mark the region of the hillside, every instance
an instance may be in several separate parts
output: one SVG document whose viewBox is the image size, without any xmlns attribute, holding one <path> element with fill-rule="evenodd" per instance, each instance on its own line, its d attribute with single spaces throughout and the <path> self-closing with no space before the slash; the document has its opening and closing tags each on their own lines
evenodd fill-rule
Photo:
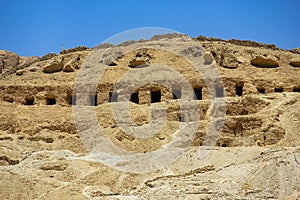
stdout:
<svg viewBox="0 0 300 200">
<path fill-rule="evenodd" d="M 118 45 L 102 44 L 93 48 L 79 47 L 63 51 L 59 54 L 50 53 L 40 58 L 35 56 L 25 58 L 4 50 L 0 50 L 0 180 L 0 199 L 181 199 L 299 199 L 300 155 L 300 53 L 297 49 L 291 50 L 280 49 L 275 46 L 248 41 L 215 39 L 201 36 L 192 39 L 182 35 L 155 35 L 151 40 L 129 41 Z M 106 157 L 107 151 L 118 158 Z"/>
</svg>

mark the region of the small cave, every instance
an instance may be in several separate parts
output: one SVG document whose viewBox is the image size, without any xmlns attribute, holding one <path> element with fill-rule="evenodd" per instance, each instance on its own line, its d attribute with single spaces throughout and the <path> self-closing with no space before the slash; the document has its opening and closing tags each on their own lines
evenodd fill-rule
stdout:
<svg viewBox="0 0 300 200">
<path fill-rule="evenodd" d="M 96 95 L 91 95 L 90 94 L 89 99 L 90 106 L 97 106 L 98 105 L 97 100 L 98 100 L 98 96 Z"/>
<path fill-rule="evenodd" d="M 236 96 L 242 96 L 243 92 L 243 85 L 236 85 Z"/>
<path fill-rule="evenodd" d="M 178 117 L 178 121 L 180 122 L 184 122 L 185 120 L 184 114 L 179 114 Z"/>
<path fill-rule="evenodd" d="M 25 104 L 23 105 L 34 105 L 34 97 L 26 97 L 25 100 Z"/>
<path fill-rule="evenodd" d="M 300 92 L 300 87 L 294 87 L 293 90 L 293 92 Z"/>
<path fill-rule="evenodd" d="M 47 97 L 46 100 L 46 105 L 55 105 L 56 103 L 56 99 L 53 97 Z"/>
<path fill-rule="evenodd" d="M 68 105 L 76 105 L 76 102 L 77 98 L 74 94 L 73 96 L 69 95 L 67 97 L 67 101 Z"/>
<path fill-rule="evenodd" d="M 130 99 L 130 101 L 134 103 L 139 104 L 139 93 L 137 92 L 133 93 L 132 92 Z"/>
<path fill-rule="evenodd" d="M 13 97 L 8 96 L 4 96 L 6 97 L 3 97 L 3 101 L 10 102 L 8 103 L 13 103 L 14 101 Z"/>
<path fill-rule="evenodd" d="M 222 147 L 230 147 L 230 141 L 225 140 L 227 141 L 221 140 L 223 141 L 218 141 L 217 144 L 217 146 Z"/>
<path fill-rule="evenodd" d="M 262 94 L 265 94 L 265 88 L 257 88 L 258 92 Z"/>
<path fill-rule="evenodd" d="M 197 100 L 202 100 L 202 88 L 200 87 L 195 87 L 193 88 L 194 90 L 194 99 Z"/>
<path fill-rule="evenodd" d="M 154 90 L 156 91 L 151 91 L 151 103 L 161 102 L 161 91 L 159 90 Z"/>
<path fill-rule="evenodd" d="M 275 88 L 274 91 L 276 93 L 282 93 L 283 92 L 283 88 Z"/>
<path fill-rule="evenodd" d="M 172 93 L 173 97 L 173 99 L 181 99 L 181 90 L 179 89 L 174 89 Z"/>
<path fill-rule="evenodd" d="M 118 93 L 114 92 L 110 92 L 109 95 L 109 102 L 117 102 L 118 100 Z"/>
</svg>

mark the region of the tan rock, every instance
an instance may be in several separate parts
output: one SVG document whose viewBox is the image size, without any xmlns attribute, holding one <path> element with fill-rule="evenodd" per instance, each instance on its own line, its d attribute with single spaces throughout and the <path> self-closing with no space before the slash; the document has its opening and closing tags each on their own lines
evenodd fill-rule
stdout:
<svg viewBox="0 0 300 200">
<path fill-rule="evenodd" d="M 248 95 L 257 94 L 259 93 L 257 89 L 253 84 L 249 83 L 245 83 L 243 87 L 243 95 Z"/>
<path fill-rule="evenodd" d="M 292 60 L 289 64 L 294 67 L 300 67 L 300 59 L 298 60 L 294 60 L 296 59 Z"/>
<path fill-rule="evenodd" d="M 22 76 L 24 74 L 24 70 L 18 70 L 16 73 L 17 76 Z"/>
<path fill-rule="evenodd" d="M 235 55 L 231 53 L 226 53 L 222 56 L 224 56 L 223 61 L 221 64 L 224 68 L 234 69 L 239 67 L 238 66 L 239 63 Z"/>
<path fill-rule="evenodd" d="M 17 66 L 19 63 L 19 61 L 20 57 L 15 53 L 3 50 L 0 50 L 0 66 L 1 64 L 0 69 L 2 65 L 2 71 L 6 71 Z"/>
<path fill-rule="evenodd" d="M 253 59 L 251 60 L 251 64 L 254 66 L 261 68 L 274 68 L 279 67 L 278 60 L 275 56 L 269 55 L 265 56 L 257 56 Z"/>
<path fill-rule="evenodd" d="M 145 58 L 139 57 L 137 57 L 133 59 L 129 62 L 129 67 L 136 67 L 142 65 L 148 64 L 148 62 Z"/>
<path fill-rule="evenodd" d="M 63 72 L 74 72 L 75 71 L 73 67 L 70 65 L 66 65 L 65 67 L 64 65 Z"/>
<path fill-rule="evenodd" d="M 53 73 L 62 71 L 63 67 L 63 63 L 61 62 L 55 61 L 51 63 L 43 68 L 43 72 L 46 73 Z"/>
</svg>

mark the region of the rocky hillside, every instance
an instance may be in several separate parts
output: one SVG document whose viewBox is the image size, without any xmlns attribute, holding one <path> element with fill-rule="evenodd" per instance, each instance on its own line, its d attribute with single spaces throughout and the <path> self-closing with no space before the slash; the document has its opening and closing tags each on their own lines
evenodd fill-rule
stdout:
<svg viewBox="0 0 300 200">
<path fill-rule="evenodd" d="M 273 45 L 269 45 L 248 41 L 214 39 L 200 36 L 191 40 L 179 35 L 154 36 L 150 41 L 130 41 L 118 45 L 102 44 L 94 48 L 79 47 L 62 51 L 58 55 L 51 53 L 41 57 L 22 57 L 4 50 L 0 50 L 0 180 L 0 199 L 177 199 L 299 199 L 300 155 L 300 57 L 299 50 L 282 50 Z M 99 162 L 94 144 L 98 142 L 97 127 L 101 128 L 103 134 L 115 148 L 110 150 L 118 152 L 119 148 L 128 153 L 140 156 L 138 160 L 114 160 L 114 167 L 110 166 L 110 159 Z M 81 93 L 76 92 L 77 77 L 89 83 L 93 76 L 81 74 L 84 69 L 97 76 L 97 66 L 105 66 L 102 76 L 94 89 L 90 91 L 88 86 L 83 88 L 87 98 L 81 99 Z M 135 123 L 128 128 L 140 130 L 156 130 L 154 124 L 162 127 L 153 134 L 143 138 L 143 131 L 132 134 L 125 130 L 129 118 Z M 171 151 L 151 159 L 151 152 L 167 149 L 174 139 L 175 149 L 183 149 L 177 157 L 177 151 Z M 201 61 L 201 67 L 210 71 L 200 74 L 185 57 Z M 213 67 L 217 70 L 219 79 L 206 75 L 212 72 Z M 219 129 L 220 133 L 213 144 L 209 138 Z M 100 61 L 89 63 L 93 55 L 99 56 Z M 178 140 L 189 136 L 193 132 L 193 138 L 182 141 Z M 96 125 L 88 120 L 95 115 Z M 128 104 L 128 113 L 121 110 Z M 170 160 L 176 154 L 176 158 L 167 164 L 161 165 Z M 154 75 L 160 84 L 152 82 Z M 216 129 L 211 129 L 211 123 L 216 123 Z M 84 122 L 85 126 L 79 126 L 78 122 Z M 85 137 L 92 141 L 87 144 Z M 108 144 L 102 143 L 100 149 Z M 190 89 L 194 94 L 187 93 Z M 79 114 L 74 114 L 78 108 Z M 106 59 L 101 60 L 103 54 Z"/>
</svg>

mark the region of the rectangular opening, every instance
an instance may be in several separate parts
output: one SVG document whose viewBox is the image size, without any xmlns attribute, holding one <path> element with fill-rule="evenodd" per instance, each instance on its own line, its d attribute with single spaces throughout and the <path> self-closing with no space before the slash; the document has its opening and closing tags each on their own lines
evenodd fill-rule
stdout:
<svg viewBox="0 0 300 200">
<path fill-rule="evenodd" d="M 276 93 L 282 93 L 283 92 L 283 88 L 275 88 L 274 91 Z"/>
<path fill-rule="evenodd" d="M 34 105 L 34 97 L 26 97 L 25 100 L 25 104 L 23 105 Z"/>
<path fill-rule="evenodd" d="M 89 97 L 89 101 L 91 106 L 97 106 L 98 104 L 97 103 L 97 99 L 98 99 L 97 95 L 90 95 Z"/>
<path fill-rule="evenodd" d="M 293 90 L 293 92 L 300 92 L 300 87 L 294 87 Z"/>
<path fill-rule="evenodd" d="M 224 91 L 223 87 L 218 87 L 218 85 L 215 89 L 216 93 L 216 97 L 220 98 L 224 97 Z"/>
<path fill-rule="evenodd" d="M 194 90 L 194 99 L 197 100 L 202 100 L 202 88 L 200 87 L 196 87 L 198 88 L 193 88 Z"/>
<path fill-rule="evenodd" d="M 46 104 L 49 105 L 55 105 L 56 103 L 56 99 L 53 97 L 50 97 L 46 98 Z"/>
<path fill-rule="evenodd" d="M 118 93 L 114 92 L 110 92 L 109 95 L 109 102 L 117 102 L 118 100 Z"/>
<path fill-rule="evenodd" d="M 183 113 L 182 115 L 181 113 L 178 117 L 178 121 L 180 122 L 184 122 L 185 120 Z"/>
<path fill-rule="evenodd" d="M 173 92 L 173 99 L 181 99 L 181 90 L 179 89 L 174 89 Z"/>
<path fill-rule="evenodd" d="M 262 94 L 265 94 L 265 88 L 257 88 L 258 92 Z"/>
<path fill-rule="evenodd" d="M 241 85 L 236 85 L 236 96 L 242 96 L 243 90 L 243 86 Z"/>
<path fill-rule="evenodd" d="M 159 90 L 157 91 L 151 91 L 151 103 L 161 102 L 161 91 Z"/>
<path fill-rule="evenodd" d="M 68 99 L 67 100 L 69 105 L 76 105 L 76 102 L 77 98 L 74 94 L 73 96 L 69 96 L 67 97 Z"/>
<path fill-rule="evenodd" d="M 130 99 L 130 101 L 134 103 L 139 104 L 139 93 L 137 92 L 133 93 L 132 92 Z"/>
</svg>

